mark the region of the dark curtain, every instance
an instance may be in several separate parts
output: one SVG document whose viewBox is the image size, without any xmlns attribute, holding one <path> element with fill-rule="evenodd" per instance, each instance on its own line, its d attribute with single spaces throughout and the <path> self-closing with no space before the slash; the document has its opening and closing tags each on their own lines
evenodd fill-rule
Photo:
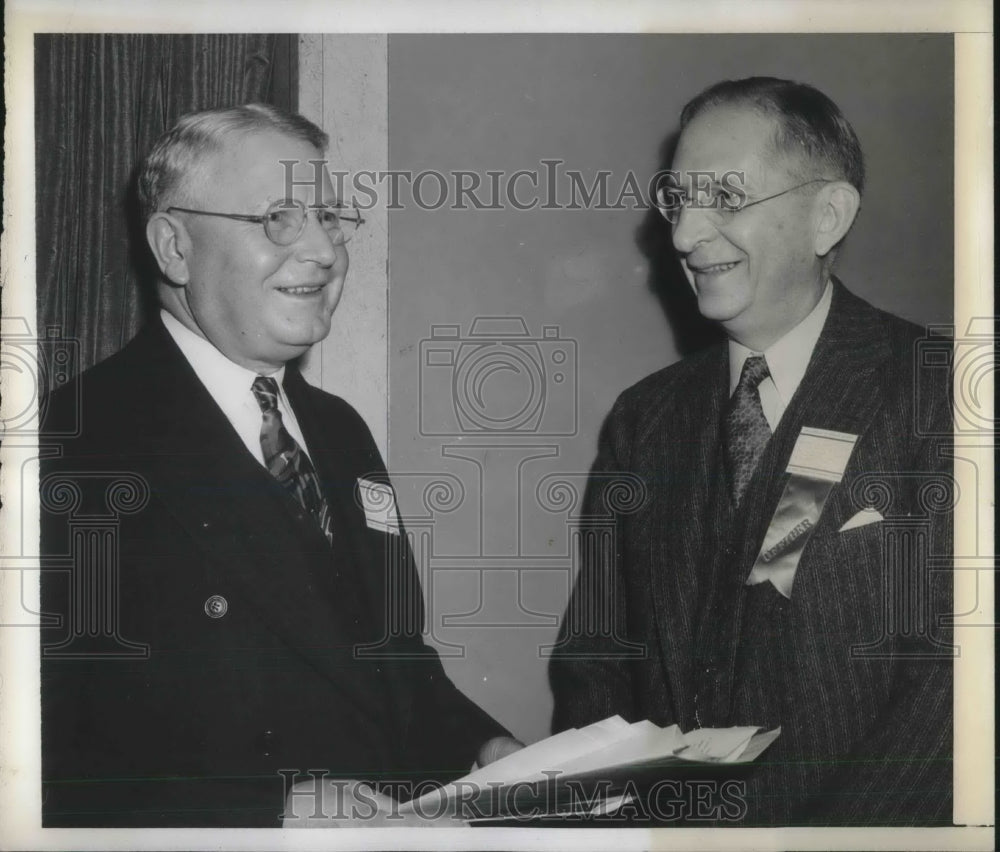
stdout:
<svg viewBox="0 0 1000 852">
<path fill-rule="evenodd" d="M 35 102 L 37 301 L 39 334 L 78 340 L 78 364 L 48 367 L 47 373 L 65 379 L 118 351 L 139 329 L 155 308 L 155 294 L 151 285 L 152 261 L 136 211 L 134 185 L 136 167 L 158 136 L 186 112 L 258 100 L 295 111 L 297 107 L 297 35 L 91 35 L 83 34 L 35 36 Z"/>
</svg>

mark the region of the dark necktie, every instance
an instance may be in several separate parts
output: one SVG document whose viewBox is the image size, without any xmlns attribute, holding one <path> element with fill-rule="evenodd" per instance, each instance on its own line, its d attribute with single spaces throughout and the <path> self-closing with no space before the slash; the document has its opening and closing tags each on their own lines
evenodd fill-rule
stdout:
<svg viewBox="0 0 1000 852">
<path fill-rule="evenodd" d="M 725 450 L 733 503 L 738 506 L 751 479 L 771 435 L 771 430 L 763 412 L 757 387 L 770 373 L 764 356 L 751 356 L 745 360 L 738 383 L 729 405 L 724 422 Z"/>
<path fill-rule="evenodd" d="M 282 416 L 277 406 L 278 390 L 277 382 L 273 378 L 258 376 L 251 386 L 263 415 L 260 439 L 264 460 L 269 472 L 282 486 L 314 519 L 329 542 L 333 541 L 332 522 L 329 507 L 321 492 L 318 478 L 310 459 L 283 425 Z"/>
</svg>

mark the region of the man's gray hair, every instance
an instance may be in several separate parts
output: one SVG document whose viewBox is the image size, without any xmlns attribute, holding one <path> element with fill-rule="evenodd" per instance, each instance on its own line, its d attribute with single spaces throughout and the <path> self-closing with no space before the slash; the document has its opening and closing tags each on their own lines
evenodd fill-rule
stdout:
<svg viewBox="0 0 1000 852">
<path fill-rule="evenodd" d="M 708 109 L 721 105 L 744 105 L 775 121 L 776 129 L 773 148 L 778 152 L 798 159 L 807 170 L 815 170 L 815 174 L 802 172 L 801 178 L 827 176 L 820 171 L 850 183 L 861 193 L 864 187 L 865 171 L 861 145 L 852 126 L 830 98 L 811 85 L 770 77 L 751 77 L 738 80 L 726 80 L 709 87 L 686 104 L 681 113 L 680 123 L 682 130 L 697 116 Z"/>
<path fill-rule="evenodd" d="M 329 140 L 328 135 L 308 119 L 267 104 L 252 103 L 237 106 L 217 108 L 187 114 L 159 138 L 141 166 L 137 182 L 137 191 L 143 223 L 148 221 L 152 214 L 175 203 L 190 204 L 189 188 L 197 182 L 198 174 L 206 156 L 218 150 L 227 136 L 265 131 L 276 131 L 308 143 L 321 152 L 326 150 Z"/>
</svg>

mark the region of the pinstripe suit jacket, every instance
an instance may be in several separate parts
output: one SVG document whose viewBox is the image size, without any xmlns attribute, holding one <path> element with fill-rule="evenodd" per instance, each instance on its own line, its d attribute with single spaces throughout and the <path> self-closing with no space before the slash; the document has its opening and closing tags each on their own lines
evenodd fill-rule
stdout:
<svg viewBox="0 0 1000 852">
<path fill-rule="evenodd" d="M 701 602 L 708 586 L 726 596 L 734 623 L 721 647 L 718 690 L 724 710 L 704 724 L 781 724 L 782 734 L 748 782 L 745 824 L 919 824 L 951 821 L 952 655 L 944 614 L 951 612 L 951 418 L 947 371 L 915 371 L 922 330 L 874 308 L 836 283 L 831 310 L 800 386 L 765 452 L 738 515 L 714 513 L 720 488 L 720 422 L 728 397 L 728 363 L 725 343 L 651 375 L 620 395 L 604 427 L 585 507 L 588 518 L 614 517 L 614 546 L 586 548 L 549 673 L 555 698 L 554 729 L 584 725 L 616 713 L 627 719 L 695 727 L 695 693 L 705 686 L 694 667 L 716 625 L 700 623 Z M 747 612 L 746 581 L 787 479 L 787 459 L 803 425 L 857 434 L 858 440 L 841 483 L 833 489 L 799 563 L 790 601 L 774 605 L 773 655 L 747 655 Z M 611 516 L 606 485 L 618 471 L 639 477 L 645 492 L 635 511 Z M 878 508 L 886 520 L 840 533 L 841 525 L 866 505 Z M 744 718 L 734 697 L 738 692 L 766 718 Z M 593 623 L 586 613 L 613 612 L 614 630 Z"/>
</svg>

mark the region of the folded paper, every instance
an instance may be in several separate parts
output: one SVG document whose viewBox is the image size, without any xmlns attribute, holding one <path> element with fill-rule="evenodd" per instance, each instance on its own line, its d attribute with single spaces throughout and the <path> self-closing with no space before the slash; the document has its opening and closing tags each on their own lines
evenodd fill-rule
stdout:
<svg viewBox="0 0 1000 852">
<path fill-rule="evenodd" d="M 622 806 L 629 797 L 621 795 L 621 781 L 650 772 L 657 778 L 669 778 L 673 772 L 682 777 L 694 767 L 703 767 L 721 777 L 729 777 L 737 767 L 750 764 L 779 737 L 780 728 L 765 732 L 757 727 L 737 727 L 721 729 L 694 729 L 685 733 L 676 725 L 661 727 L 647 720 L 627 724 L 617 715 L 583 728 L 567 730 L 528 746 L 470 774 L 400 806 L 399 813 L 448 813 L 463 803 L 468 806 L 490 801 L 493 806 L 482 805 L 490 820 L 497 817 L 496 802 L 506 802 L 526 808 L 530 803 L 536 816 L 560 812 L 549 795 L 530 789 L 533 783 L 542 789 L 558 778 L 562 783 L 599 776 L 605 783 L 600 795 L 585 800 L 590 813 L 609 813 Z M 482 791 L 482 800 L 470 798 L 474 791 Z"/>
</svg>

